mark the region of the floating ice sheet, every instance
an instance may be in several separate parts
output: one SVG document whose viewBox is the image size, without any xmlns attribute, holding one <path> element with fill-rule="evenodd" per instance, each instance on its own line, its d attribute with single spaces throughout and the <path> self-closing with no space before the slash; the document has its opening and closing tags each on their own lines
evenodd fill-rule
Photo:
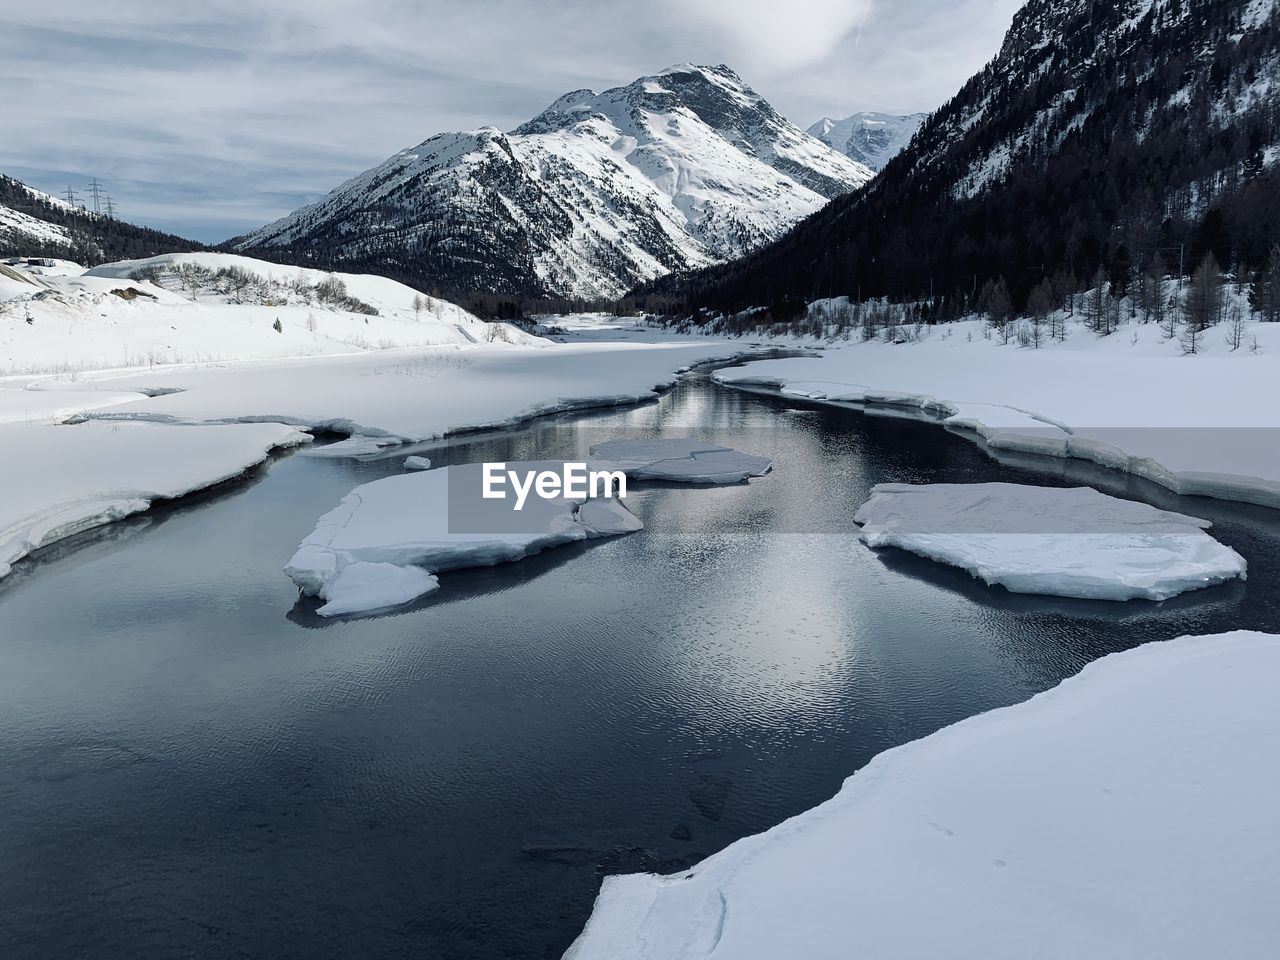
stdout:
<svg viewBox="0 0 1280 960">
<path fill-rule="evenodd" d="M 978 484 L 879 484 L 854 519 L 863 526 L 861 537 L 870 547 L 893 546 L 964 569 L 988 584 L 999 584 L 1014 592 L 1115 600 L 1142 598 L 1158 600 L 1246 575 L 1245 559 L 1204 532 L 1210 522 L 1105 495 L 1090 488 L 1055 488 L 1005 483 Z"/>
</svg>

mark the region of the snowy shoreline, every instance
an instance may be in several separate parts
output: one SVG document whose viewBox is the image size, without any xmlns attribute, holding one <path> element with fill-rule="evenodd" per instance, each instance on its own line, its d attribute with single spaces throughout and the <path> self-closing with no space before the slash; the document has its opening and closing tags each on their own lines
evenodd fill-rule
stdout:
<svg viewBox="0 0 1280 960">
<path fill-rule="evenodd" d="M 1022 703 L 979 714 L 881 754 L 846 780 L 835 797 L 763 833 L 742 839 L 678 875 L 633 874 L 606 878 L 585 929 L 566 954 L 566 960 L 693 960 L 714 956 L 759 960 L 788 956 L 833 960 L 851 957 L 1124 958 L 1266 957 L 1280 935 L 1280 922 L 1267 906 L 1276 895 L 1273 862 L 1280 835 L 1269 801 L 1280 784 L 1274 765 L 1257 762 L 1280 743 L 1280 717 L 1271 707 L 1270 679 L 1280 667 L 1280 636 L 1241 631 L 1150 643 L 1096 660 L 1074 676 Z"/>
<path fill-rule="evenodd" d="M 104 370 L 65 382 L 49 377 L 19 377 L 0 382 L 0 443 L 25 470 L 0 477 L 0 580 L 17 561 L 42 547 L 147 509 L 156 500 L 170 501 L 234 479 L 265 461 L 274 450 L 308 443 L 316 432 L 346 433 L 348 439 L 325 448 L 331 455 L 357 456 L 375 449 L 520 426 L 543 417 L 654 401 L 691 371 L 752 354 L 751 348 L 725 352 L 721 343 L 661 342 L 577 345 L 481 345 L 442 351 L 403 350 L 316 358 L 248 359 L 227 365 L 184 365 L 141 372 Z M 257 412 L 297 403 L 343 408 L 345 391 L 357 416 Z M 186 437 L 227 439 L 206 449 L 187 449 Z M 569 383 L 585 392 L 546 398 Z M 98 465 L 92 472 L 76 469 L 86 458 Z M 605 384 L 629 392 L 603 393 Z M 438 362 L 441 369 L 419 370 Z"/>
<path fill-rule="evenodd" d="M 245 477 L 277 452 L 309 443 L 312 437 L 280 423 L 170 427 L 142 424 L 19 427 L 0 430 L 0 442 L 7 446 L 20 435 L 22 456 L 29 468 L 34 460 L 41 467 L 38 477 L 31 472 L 0 476 L 0 580 L 11 572 L 13 564 L 41 548 L 149 509 L 156 501 L 171 502 Z M 83 467 L 86 460 L 95 464 L 92 476 L 86 476 Z"/>
<path fill-rule="evenodd" d="M 1200 375 L 1204 405 L 1183 423 L 1167 411 L 1153 412 L 1153 405 L 1167 397 L 1171 407 L 1186 406 L 1184 393 L 1135 390 L 1131 399 L 1144 401 L 1138 414 L 1129 414 L 1118 394 L 1111 410 L 1103 400 L 1081 403 L 1091 421 L 1049 413 L 1054 401 L 1071 406 L 1061 395 L 1029 379 L 1021 364 L 1044 363 L 1044 379 L 1096 386 L 1114 373 L 1110 355 L 1103 355 L 1091 371 L 1089 353 L 1080 349 L 1021 352 L 1011 346 L 996 357 L 1008 367 L 991 362 L 982 378 L 954 369 L 965 365 L 964 344 L 928 340 L 912 344 L 867 344 L 832 347 L 820 358 L 754 361 L 717 371 L 711 377 L 718 385 L 747 392 L 886 416 L 911 416 L 943 427 L 993 450 L 1085 461 L 1148 480 L 1182 496 L 1204 496 L 1280 509 L 1280 431 L 1265 420 L 1266 374 L 1276 366 L 1268 357 L 1185 357 L 1186 369 Z M 946 394 L 866 385 L 866 377 L 889 383 L 897 375 L 912 385 L 930 380 L 935 374 L 950 387 Z M 1250 375 L 1236 403 L 1231 396 L 1236 372 Z M 1039 395 L 1015 405 L 1008 394 L 1029 390 Z M 898 366 L 898 374 L 889 373 L 876 361 L 890 359 Z M 1154 360 L 1161 365 L 1174 358 L 1137 356 L 1132 363 Z M 953 324 L 941 339 L 963 331 L 964 324 Z M 1148 424 L 1124 422 L 1132 416 L 1152 418 Z M 960 400 L 963 394 L 983 396 L 983 400 Z M 1160 365 L 1152 372 L 1163 376 L 1168 369 Z M 1206 469 L 1224 464 L 1238 469 Z"/>
</svg>

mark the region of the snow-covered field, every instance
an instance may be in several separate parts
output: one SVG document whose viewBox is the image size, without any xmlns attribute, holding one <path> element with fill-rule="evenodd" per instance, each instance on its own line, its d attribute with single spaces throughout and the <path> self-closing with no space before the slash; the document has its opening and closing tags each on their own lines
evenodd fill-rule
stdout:
<svg viewBox="0 0 1280 960">
<path fill-rule="evenodd" d="M 855 521 L 863 525 L 861 539 L 872 547 L 893 546 L 961 568 L 989 584 L 998 584 L 1014 592 L 1114 600 L 1141 598 L 1160 600 L 1246 575 L 1245 559 L 1204 532 L 1210 522 L 1109 496 L 1087 487 L 1065 489 L 1003 483 L 977 484 L 879 484 L 872 489 L 872 497 L 856 512 Z"/>
<path fill-rule="evenodd" d="M 1275 410 L 1276 383 L 1280 381 L 1280 324 L 1249 324 L 1238 350 L 1229 349 L 1224 328 L 1209 328 L 1198 355 L 1189 356 L 1155 324 L 1131 323 L 1102 338 L 1074 323 L 1064 343 L 1048 342 L 1039 350 L 1001 343 L 977 320 L 921 329 L 922 339 L 914 343 L 850 342 L 828 348 L 823 357 L 767 360 L 716 372 L 716 382 L 746 388 L 768 388 L 811 400 L 920 411 L 973 431 L 993 447 L 1088 459 L 1150 479 L 1182 494 L 1199 494 L 1280 507 L 1280 438 Z"/>
<path fill-rule="evenodd" d="M 347 356 L 202 365 L 151 371 L 86 375 L 74 380 L 48 378 L 29 382 L 29 389 L 45 391 L 82 390 L 89 384 L 111 390 L 175 391 L 89 412 L 88 417 L 176 422 L 234 422 L 270 420 L 311 428 L 334 430 L 386 442 L 420 441 L 462 430 L 510 425 L 535 416 L 580 408 L 626 404 L 652 398 L 675 380 L 678 371 L 716 358 L 732 356 L 740 349 L 722 342 L 688 339 L 671 342 L 585 343 L 521 345 L 480 344 L 429 349 L 390 350 Z"/>
<path fill-rule="evenodd" d="M 739 960 L 887 958 L 955 958 L 1073 960 L 1260 958 L 1272 956 L 1280 937 L 1275 860 L 1280 850 L 1280 822 L 1274 811 L 1280 768 L 1268 760 L 1280 750 L 1280 712 L 1274 708 L 1274 678 L 1280 670 L 1280 636 L 1240 632 L 1150 644 L 1097 661 L 1056 688 L 1018 705 L 982 714 L 878 756 L 848 780 L 835 798 L 760 835 L 745 838 L 681 874 L 607 877 L 588 926 L 567 955 L 568 960 Z"/>
</svg>

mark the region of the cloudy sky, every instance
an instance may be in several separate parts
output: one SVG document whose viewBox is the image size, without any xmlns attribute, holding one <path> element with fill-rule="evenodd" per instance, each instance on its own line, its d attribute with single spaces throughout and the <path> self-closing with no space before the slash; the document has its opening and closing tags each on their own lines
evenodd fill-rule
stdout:
<svg viewBox="0 0 1280 960">
<path fill-rule="evenodd" d="M 93 175 L 109 187 L 122 217 L 208 241 L 221 240 L 284 214 L 388 156 L 437 132 L 487 125 L 513 128 L 568 89 L 614 87 L 677 62 L 727 63 L 789 118 L 804 127 L 824 115 L 841 116 L 860 110 L 909 112 L 936 108 L 995 53 L 1019 0 L 559 0 L 555 3 L 500 0 L 209 0 L 188 4 L 154 0 L 47 0 L 6 5 L 0 36 L 0 170 L 51 192 L 82 188 Z"/>
</svg>

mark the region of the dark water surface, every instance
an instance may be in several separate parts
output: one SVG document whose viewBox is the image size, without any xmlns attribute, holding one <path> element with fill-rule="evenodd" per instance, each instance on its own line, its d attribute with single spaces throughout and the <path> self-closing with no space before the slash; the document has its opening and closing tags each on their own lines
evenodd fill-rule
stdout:
<svg viewBox="0 0 1280 960">
<path fill-rule="evenodd" d="M 559 956 L 584 923 L 603 872 L 677 869 L 823 801 L 874 754 L 980 711 L 1026 699 L 1104 654 L 1156 639 L 1242 627 L 1280 630 L 1280 513 L 1175 497 L 1081 464 L 995 462 L 977 447 L 934 426 L 720 390 L 695 376 L 654 406 L 547 420 L 507 434 L 478 434 L 429 453 L 437 462 L 578 456 L 610 429 L 702 434 L 778 460 L 773 476 L 729 489 L 647 487 L 628 498 L 648 529 L 632 536 L 552 552 L 508 567 L 442 575 L 442 589 L 419 605 L 387 616 L 323 622 L 280 572 L 299 540 L 355 484 L 397 471 L 402 457 L 367 464 L 293 456 L 275 461 L 254 480 L 108 528 L 23 563 L 0 589 L 0 958 L 499 958 Z M 854 539 L 851 515 L 876 481 L 1081 481 L 1215 519 L 1217 535 L 1247 557 L 1251 579 L 1164 602 L 1100 603 L 1011 596 L 924 560 L 867 550 Z"/>
</svg>

